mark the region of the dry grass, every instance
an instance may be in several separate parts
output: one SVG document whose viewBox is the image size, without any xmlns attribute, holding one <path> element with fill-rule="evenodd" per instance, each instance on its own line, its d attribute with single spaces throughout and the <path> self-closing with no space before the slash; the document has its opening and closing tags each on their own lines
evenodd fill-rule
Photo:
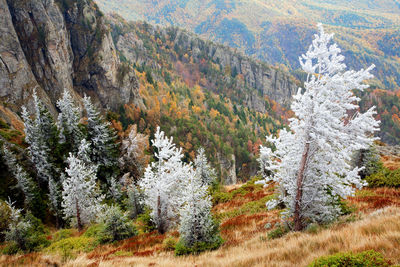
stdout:
<svg viewBox="0 0 400 267">
<path fill-rule="evenodd" d="M 219 250 L 202 254 L 198 256 L 175 257 L 172 252 L 163 247 L 163 242 L 169 235 L 176 239 L 180 236 L 177 231 L 171 232 L 166 235 L 161 235 L 156 232 L 141 235 L 110 245 L 99 246 L 91 252 L 79 255 L 76 259 L 63 263 L 61 256 L 52 256 L 36 253 L 20 256 L 0 256 L 0 266 L 19 266 L 23 265 L 38 266 L 50 266 L 55 264 L 69 266 L 302 266 L 306 265 L 319 256 L 332 254 L 341 251 L 353 251 L 357 252 L 372 249 L 378 251 L 394 263 L 400 264 L 400 190 L 387 188 L 367 189 L 357 192 L 356 196 L 348 199 L 349 205 L 354 206 L 357 211 L 327 229 L 319 228 L 317 233 L 291 233 L 284 237 L 269 242 L 266 237 L 268 230 L 264 227 L 267 222 L 273 225 L 279 221 L 279 211 L 268 211 L 259 208 L 259 204 L 267 197 L 274 193 L 272 188 L 261 189 L 256 187 L 252 187 L 244 194 L 238 195 L 230 201 L 216 205 L 212 211 L 217 215 L 229 214 L 221 222 L 221 235 L 226 242 Z M 245 211 L 239 214 L 233 213 L 239 210 Z M 251 204 L 252 209 L 246 209 Z"/>
<path fill-rule="evenodd" d="M 236 246 L 225 247 L 217 251 L 205 253 L 199 256 L 175 257 L 170 253 L 163 253 L 150 257 L 116 257 L 111 259 L 92 261 L 85 256 L 80 257 L 67 263 L 66 266 L 87 266 L 93 263 L 98 266 L 231 266 L 305 266 L 317 257 L 344 251 L 351 251 L 358 252 L 373 249 L 380 252 L 395 264 L 400 264 L 400 207 L 387 207 L 369 214 L 359 221 L 346 224 L 339 224 L 329 229 L 323 230 L 315 234 L 303 233 L 292 233 L 280 239 L 269 241 L 262 241 L 263 233 Z"/>
</svg>

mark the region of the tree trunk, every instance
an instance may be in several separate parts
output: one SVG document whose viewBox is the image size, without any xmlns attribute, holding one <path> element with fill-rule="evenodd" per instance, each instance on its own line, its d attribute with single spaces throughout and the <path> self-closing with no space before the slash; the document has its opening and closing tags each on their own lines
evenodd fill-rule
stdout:
<svg viewBox="0 0 400 267">
<path fill-rule="evenodd" d="M 295 201 L 294 220 L 295 227 L 295 231 L 301 231 L 303 228 L 302 218 L 300 213 L 303 190 L 303 182 L 306 163 L 308 157 L 310 144 L 309 142 L 306 142 L 303 153 L 297 177 L 297 189 Z"/>
<path fill-rule="evenodd" d="M 77 222 L 78 230 L 81 231 L 82 231 L 83 227 L 81 220 L 80 213 L 80 209 L 78 204 L 78 200 L 76 199 L 75 198 L 76 206 L 76 210 Z"/>
<path fill-rule="evenodd" d="M 158 231 L 162 234 L 164 234 L 165 230 L 164 229 L 164 225 L 161 213 L 162 213 L 161 208 L 161 202 L 160 195 L 158 195 L 157 202 L 157 210 L 158 226 Z"/>
</svg>

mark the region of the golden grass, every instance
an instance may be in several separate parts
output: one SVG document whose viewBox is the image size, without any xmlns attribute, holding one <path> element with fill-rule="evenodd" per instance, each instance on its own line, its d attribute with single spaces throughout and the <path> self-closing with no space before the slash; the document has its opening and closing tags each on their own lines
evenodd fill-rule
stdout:
<svg viewBox="0 0 400 267">
<path fill-rule="evenodd" d="M 347 217 L 352 220 L 357 217 L 357 222 L 346 222 L 346 218 L 342 218 L 328 229 L 318 228 L 317 233 L 291 233 L 282 238 L 270 241 L 266 238 L 268 230 L 264 227 L 266 223 L 273 225 L 280 220 L 278 210 L 268 211 L 257 208 L 248 210 L 243 208 L 250 204 L 253 206 L 273 193 L 271 188 L 248 187 L 247 192 L 236 196 L 230 201 L 216 205 L 213 210 L 216 215 L 237 210 L 242 210 L 246 212 L 224 217 L 221 222 L 221 234 L 226 242 L 219 250 L 202 254 L 198 256 L 177 257 L 170 251 L 164 248 L 163 241 L 170 236 L 178 239 L 179 235 L 177 231 L 172 231 L 163 236 L 155 232 L 143 234 L 114 244 L 102 245 L 87 253 L 83 253 L 74 259 L 67 260 L 60 255 L 48 255 L 44 252 L 13 256 L 0 256 L 0 266 L 46 266 L 55 264 L 69 266 L 305 266 L 318 256 L 333 254 L 340 251 L 352 251 L 356 252 L 372 249 L 380 252 L 394 263 L 400 263 L 400 190 L 388 188 L 365 189 L 357 192 L 356 196 L 347 199 L 348 204 L 355 207 L 357 211 Z"/>
<path fill-rule="evenodd" d="M 400 264 L 400 207 L 387 207 L 366 215 L 359 221 L 343 224 L 337 224 L 330 228 L 322 230 L 315 234 L 307 233 L 291 233 L 280 239 L 268 241 L 264 238 L 266 234 L 261 234 L 236 246 L 224 247 L 219 250 L 202 254 L 198 256 L 176 257 L 171 253 L 164 252 L 151 257 L 131 257 L 127 256 L 117 257 L 105 260 L 100 259 L 90 260 L 84 255 L 74 260 L 67 262 L 65 266 L 86 266 L 90 265 L 101 266 L 206 266 L 305 266 L 317 257 L 341 252 L 350 251 L 358 252 L 373 249 L 381 253 L 395 264 Z"/>
</svg>

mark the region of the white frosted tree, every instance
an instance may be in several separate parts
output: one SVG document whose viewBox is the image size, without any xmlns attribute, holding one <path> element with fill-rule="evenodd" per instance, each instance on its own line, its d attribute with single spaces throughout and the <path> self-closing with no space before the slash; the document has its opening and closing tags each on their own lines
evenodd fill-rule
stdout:
<svg viewBox="0 0 400 267">
<path fill-rule="evenodd" d="M 57 174 L 54 166 L 52 162 L 53 158 L 51 154 L 52 150 L 56 144 L 57 140 L 56 136 L 57 132 L 52 116 L 39 99 L 35 91 L 33 95 L 35 112 L 33 120 L 31 117 L 26 108 L 22 106 L 22 117 L 24 121 L 25 131 L 25 140 L 29 145 L 28 150 L 33 164 L 34 164 L 39 180 L 43 182 L 47 182 L 51 179 L 54 179 Z"/>
<path fill-rule="evenodd" d="M 63 94 L 61 98 L 57 102 L 57 107 L 59 108 L 60 112 L 58 116 L 58 126 L 60 134 L 60 141 L 64 143 L 71 144 L 72 150 L 76 152 L 80 144 L 80 143 L 84 136 L 79 126 L 80 120 L 80 111 L 79 107 L 75 104 L 73 99 L 70 93 L 65 89 Z"/>
<path fill-rule="evenodd" d="M 182 192 L 182 199 L 184 203 L 180 211 L 180 227 L 179 229 L 181 240 L 185 246 L 191 248 L 197 243 L 202 242 L 219 246 L 220 237 L 218 233 L 218 226 L 214 222 L 211 213 L 212 203 L 211 198 L 208 194 L 208 184 L 205 184 L 200 174 L 192 171 L 185 181 L 185 186 Z"/>
<path fill-rule="evenodd" d="M 16 156 L 4 145 L 3 148 L 5 162 L 9 170 L 17 180 L 17 188 L 23 192 L 24 196 L 24 202 L 26 207 L 29 207 L 34 200 L 35 196 L 35 192 L 37 192 L 37 188 L 36 185 L 30 176 L 17 162 Z"/>
<path fill-rule="evenodd" d="M 182 187 L 186 179 L 192 174 L 193 170 L 192 166 L 182 162 L 183 155 L 182 150 L 175 147 L 172 138 L 165 137 L 164 132 L 158 127 L 152 143 L 155 149 L 155 154 L 156 162 L 152 162 L 146 169 L 143 177 L 139 182 L 139 186 L 143 189 L 144 195 L 144 204 L 151 208 L 151 217 L 157 228 L 160 233 L 165 233 L 171 226 L 175 224 L 179 215 L 179 210 L 182 204 Z"/>
<path fill-rule="evenodd" d="M 353 94 L 353 90 L 363 90 L 368 87 L 363 81 L 372 77 L 370 73 L 373 66 L 359 71 L 347 71 L 341 51 L 335 43 L 331 44 L 333 35 L 324 33 L 322 25 L 318 25 L 319 31 L 306 54 L 300 58 L 300 63 L 307 76 L 304 86 L 295 96 L 291 107 L 295 114 L 294 118 L 290 119 L 289 130 L 281 130 L 278 138 L 267 137 L 267 141 L 273 144 L 274 151 L 267 147 L 261 147 L 261 167 L 266 169 L 271 174 L 265 181 L 274 181 L 279 184 L 280 192 L 279 200 L 287 206 L 286 215 L 294 218 L 294 230 L 301 230 L 310 222 L 326 222 L 334 219 L 341 213 L 338 203 L 339 199 L 352 195 L 356 188 L 361 188 L 364 184 L 358 174 L 360 169 L 351 167 L 351 158 L 355 151 L 368 148 L 375 139 L 372 134 L 378 130 L 379 122 L 373 118 L 374 108 L 369 109 L 366 113 L 358 113 L 358 103 L 360 99 Z M 267 204 L 271 209 L 276 200 Z"/>
<path fill-rule="evenodd" d="M 64 214 L 67 219 L 72 218 L 76 219 L 77 226 L 81 230 L 85 224 L 92 223 L 100 212 L 102 207 L 101 203 L 104 198 L 100 193 L 97 187 L 96 180 L 96 167 L 90 164 L 85 163 L 73 155 L 71 153 L 68 159 L 68 166 L 66 169 L 67 176 L 63 182 L 62 203 Z"/>
<path fill-rule="evenodd" d="M 110 167 L 114 166 L 117 162 L 117 157 L 118 153 L 117 148 L 115 141 L 117 136 L 111 128 L 109 123 L 103 121 L 102 117 L 95 107 L 91 101 L 90 97 L 85 96 L 83 100 L 84 105 L 87 115 L 87 120 L 88 140 L 91 144 L 91 158 L 92 162 L 100 166 Z"/>
<path fill-rule="evenodd" d="M 204 148 L 200 148 L 197 152 L 197 155 L 194 161 L 194 165 L 196 170 L 196 175 L 201 178 L 200 179 L 203 185 L 211 185 L 216 179 L 216 175 L 215 171 L 210 165 L 208 162 L 207 157 L 206 157 Z"/>
</svg>

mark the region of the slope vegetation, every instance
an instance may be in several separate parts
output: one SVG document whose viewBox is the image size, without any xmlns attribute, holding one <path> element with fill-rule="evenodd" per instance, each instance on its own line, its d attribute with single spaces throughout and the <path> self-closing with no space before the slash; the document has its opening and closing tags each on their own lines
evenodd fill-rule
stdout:
<svg viewBox="0 0 400 267">
<path fill-rule="evenodd" d="M 208 38 L 240 49 L 246 53 L 273 64 L 284 64 L 294 71 L 299 67 L 298 56 L 305 51 L 316 28 L 316 23 L 321 22 L 327 25 L 329 30 L 337 33 L 337 41 L 345 52 L 346 59 L 349 66 L 356 69 L 372 64 L 378 65 L 375 74 L 381 87 L 395 88 L 400 84 L 399 37 L 399 22 L 400 6 L 398 1 L 383 0 L 379 1 L 321 1 L 315 0 L 293 1 L 289 0 L 281 1 L 253 1 L 237 0 L 233 1 L 213 0 L 202 1 L 192 0 L 185 1 L 167 0 L 160 1 L 138 0 L 125 0 L 119 1 L 111 0 L 96 0 L 100 7 L 106 12 L 114 11 L 131 20 L 145 20 L 156 24 L 180 26 Z"/>
</svg>

